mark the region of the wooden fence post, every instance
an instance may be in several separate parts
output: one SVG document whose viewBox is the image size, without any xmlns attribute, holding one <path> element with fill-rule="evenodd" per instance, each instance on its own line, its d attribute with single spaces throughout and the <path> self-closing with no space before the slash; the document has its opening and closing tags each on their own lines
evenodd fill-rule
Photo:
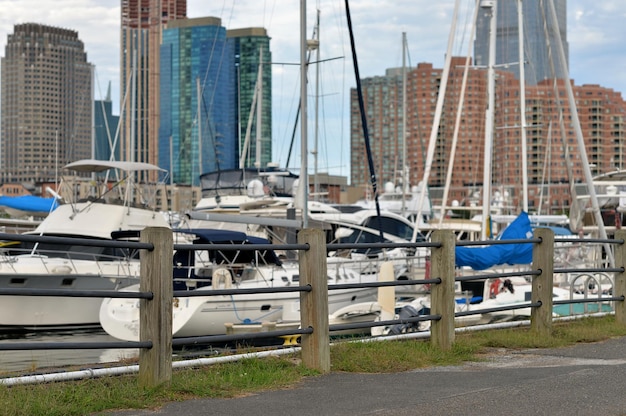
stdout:
<svg viewBox="0 0 626 416">
<path fill-rule="evenodd" d="M 454 342 L 455 334 L 455 325 L 454 321 L 455 305 L 455 237 L 453 231 L 441 230 L 435 230 L 432 235 L 431 242 L 442 242 L 442 247 L 433 247 L 431 250 L 431 274 L 432 278 L 441 278 L 441 284 L 431 284 L 431 314 L 436 315 L 440 315 L 442 319 L 432 321 L 431 328 L 431 341 L 433 345 L 443 350 L 450 350 Z"/>
<path fill-rule="evenodd" d="M 139 385 L 145 387 L 154 387 L 171 381 L 172 373 L 172 312 L 173 290 L 172 276 L 173 258 L 173 235 L 170 229 L 163 227 L 150 227 L 141 231 L 140 242 L 154 244 L 154 251 L 142 250 L 140 254 L 141 264 L 140 292 L 152 292 L 154 296 L 153 300 L 140 299 L 140 341 L 152 341 L 153 345 L 151 349 L 140 349 L 139 364 Z"/>
<path fill-rule="evenodd" d="M 626 296 L 626 272 L 622 271 L 623 272 L 616 272 L 614 276 L 613 289 L 613 297 Z M 615 244 L 614 254 L 615 252 L 615 267 L 617 268 L 621 267 L 626 268 L 626 243 Z M 615 317 L 617 322 L 623 325 L 626 325 L 626 306 L 625 301 L 615 301 Z M 622 229 L 615 230 L 615 240 L 622 240 L 626 241 L 626 230 Z"/>
<path fill-rule="evenodd" d="M 533 258 L 532 270 L 541 270 L 540 274 L 532 277 L 532 289 L 531 302 L 535 303 L 541 301 L 542 305 L 539 307 L 531 309 L 531 330 L 540 336 L 546 336 L 550 335 L 552 330 L 553 312 L 554 250 L 554 233 L 551 229 L 545 228 L 537 228 L 534 232 L 534 237 L 542 239 L 542 242 L 534 245 L 532 254 Z"/>
<path fill-rule="evenodd" d="M 303 364 L 307 367 L 325 373 L 330 371 L 329 315 L 328 303 L 327 256 L 324 232 L 319 229 L 303 229 L 298 234 L 298 244 L 309 244 L 309 250 L 299 252 L 299 260 L 300 286 L 311 285 L 312 289 L 310 292 L 300 292 L 301 324 L 302 328 L 313 328 L 313 334 L 303 334 L 301 343 Z"/>
</svg>

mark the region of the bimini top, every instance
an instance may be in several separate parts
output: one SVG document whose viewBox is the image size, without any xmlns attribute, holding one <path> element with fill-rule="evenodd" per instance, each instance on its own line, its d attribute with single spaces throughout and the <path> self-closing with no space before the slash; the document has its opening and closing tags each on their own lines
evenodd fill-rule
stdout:
<svg viewBox="0 0 626 416">
<path fill-rule="evenodd" d="M 64 169 L 69 169 L 80 172 L 100 172 L 112 169 L 117 169 L 129 172 L 136 171 L 166 171 L 158 166 L 148 163 L 140 162 L 118 161 L 114 161 L 90 159 L 85 159 L 70 163 L 64 166 Z"/>
<path fill-rule="evenodd" d="M 281 261 L 273 250 L 258 250 L 258 257 L 254 250 L 238 250 L 235 245 L 260 244 L 270 244 L 270 241 L 264 238 L 249 236 L 244 233 L 236 231 L 216 229 L 174 229 L 173 231 L 177 233 L 190 234 L 196 236 L 192 244 L 232 244 L 234 249 L 224 249 L 216 250 L 208 249 L 209 253 L 209 258 L 219 264 L 224 262 L 231 263 L 256 263 L 260 260 L 266 264 L 282 265 Z M 182 253 L 189 250 L 186 248 L 176 250 Z"/>
</svg>

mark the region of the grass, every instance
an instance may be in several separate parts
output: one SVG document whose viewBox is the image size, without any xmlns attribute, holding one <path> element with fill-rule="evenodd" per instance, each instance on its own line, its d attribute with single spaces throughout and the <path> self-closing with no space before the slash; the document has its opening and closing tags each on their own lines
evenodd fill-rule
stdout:
<svg viewBox="0 0 626 416">
<path fill-rule="evenodd" d="M 194 368 L 178 369 L 174 371 L 171 384 L 152 389 L 139 388 L 136 375 L 116 376 L 84 380 L 28 385 L 0 386 L 0 401 L 3 405 L 2 415 L 83 415 L 113 409 L 155 409 L 168 402 L 199 398 L 229 398 L 248 394 L 262 390 L 286 388 L 296 385 L 304 378 L 318 375 L 301 365 L 297 356 L 283 356 L 270 358 L 250 358 L 244 360 Z M 447 365 L 457 365 L 464 362 L 481 360 L 484 353 L 497 349 L 559 348 L 582 342 L 596 342 L 619 336 L 626 336 L 626 327 L 619 325 L 611 315 L 603 318 L 588 318 L 554 325 L 552 337 L 536 337 L 526 328 L 503 329 L 457 334 L 453 348 L 449 351 L 442 351 L 431 346 L 430 342 L 422 340 L 413 340 L 355 343 L 341 342 L 331 348 L 331 371 L 372 373 L 399 372 L 425 367 Z"/>
</svg>

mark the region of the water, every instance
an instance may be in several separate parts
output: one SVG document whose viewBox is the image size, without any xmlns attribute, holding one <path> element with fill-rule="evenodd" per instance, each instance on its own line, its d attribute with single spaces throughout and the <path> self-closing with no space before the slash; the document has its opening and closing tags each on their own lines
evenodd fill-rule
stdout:
<svg viewBox="0 0 626 416">
<path fill-rule="evenodd" d="M 80 349 L 58 350 L 20 350 L 10 351 L 0 350 L 0 377 L 7 376 L 23 375 L 33 373 L 49 373 L 102 367 L 108 364 L 128 365 L 137 364 L 139 355 L 139 349 L 127 348 L 129 349 Z M 52 343 L 117 342 L 121 341 L 100 330 L 74 330 L 47 332 L 9 333 L 0 333 L 0 345 L 20 343 Z M 173 351 L 173 359 L 192 359 L 219 355 L 226 352 L 232 353 L 236 347 L 202 345 L 178 347 Z"/>
<path fill-rule="evenodd" d="M 138 357 L 138 349 L 72 349 L 70 350 L 48 350 L 8 351 L 0 350 L 0 373 L 26 372 L 71 366 L 78 366 L 82 368 L 98 367 L 105 363 L 116 362 L 133 357 Z M 76 331 L 37 332 L 14 334 L 0 334 L 0 345 L 19 343 L 66 342 L 106 342 L 119 341 L 101 330 Z"/>
</svg>

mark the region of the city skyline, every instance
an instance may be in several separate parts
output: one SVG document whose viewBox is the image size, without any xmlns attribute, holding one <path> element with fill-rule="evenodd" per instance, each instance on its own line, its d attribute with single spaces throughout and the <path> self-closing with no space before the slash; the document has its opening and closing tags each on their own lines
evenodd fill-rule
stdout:
<svg viewBox="0 0 626 416">
<path fill-rule="evenodd" d="M 405 1 L 369 2 L 353 1 L 350 5 L 361 78 L 385 74 L 385 69 L 401 65 L 401 33 L 406 31 L 410 57 L 407 63 L 414 67 L 420 62 L 431 62 L 436 67 L 442 67 L 455 2 L 420 2 Z M 48 4 L 26 0 L 15 1 L 0 0 L 0 36 L 3 48 L 15 24 L 33 22 L 62 27 L 78 31 L 79 37 L 84 42 L 89 61 L 96 66 L 95 99 L 104 97 L 109 80 L 113 86 L 112 97 L 115 114 L 119 113 L 119 71 L 120 1 L 99 2 L 94 0 L 67 1 L 63 0 Z M 345 13 L 343 3 L 325 1 L 309 2 L 307 6 L 307 38 L 311 37 L 317 6 L 321 8 L 321 59 L 343 58 L 323 63 L 320 114 L 320 134 L 327 138 L 320 138 L 319 158 L 320 170 L 349 176 L 349 89 L 355 85 Z M 596 84 L 626 93 L 626 74 L 617 69 L 626 66 L 626 57 L 619 42 L 625 33 L 621 20 L 625 13 L 617 1 L 585 2 L 581 0 L 570 0 L 567 4 L 568 38 L 570 45 L 570 76 L 577 85 Z M 272 40 L 272 53 L 274 62 L 297 64 L 299 59 L 299 2 L 284 4 L 250 1 L 224 2 L 218 6 L 206 6 L 202 0 L 188 0 L 188 17 L 212 16 L 221 18 L 226 28 L 265 27 Z M 296 65 L 274 65 L 273 70 L 273 89 L 274 161 L 280 164 L 289 159 L 286 153 L 294 126 L 298 95 L 298 71 Z M 341 149 L 325 148 L 324 140 L 337 143 L 337 134 L 341 139 Z M 309 105 L 309 131 L 312 133 L 314 104 Z M 465 55 L 466 47 L 457 46 L 454 55 Z M 292 166 L 301 156 L 292 155 Z M 314 146 L 309 132 L 309 149 Z M 314 82 L 315 73 L 311 71 L 309 79 Z M 316 91 L 310 85 L 309 95 Z M 299 143 L 293 146 L 299 154 Z"/>
</svg>

